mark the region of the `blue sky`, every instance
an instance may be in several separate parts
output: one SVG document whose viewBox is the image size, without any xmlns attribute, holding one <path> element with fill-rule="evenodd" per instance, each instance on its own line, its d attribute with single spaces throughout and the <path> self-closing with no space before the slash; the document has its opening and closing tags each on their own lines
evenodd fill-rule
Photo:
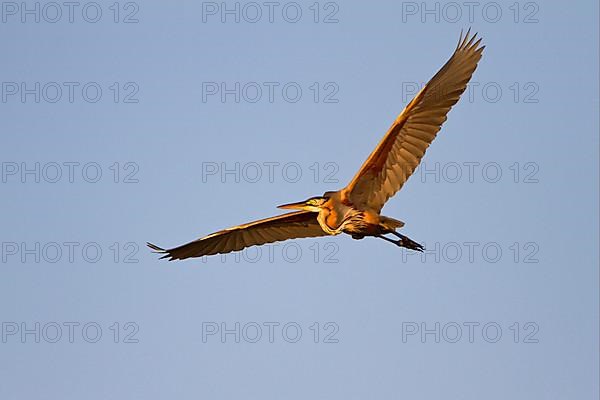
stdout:
<svg viewBox="0 0 600 400">
<path fill-rule="evenodd" d="M 598 398 L 598 382 L 598 106 L 598 4 L 554 2 L 445 3 L 425 2 L 261 2 L 79 3 L 72 8 L 54 3 L 3 2 L 0 23 L 2 145 L 0 149 L 0 203 L 2 210 L 0 285 L 0 397 L 7 399 L 48 398 L 286 398 Z M 402 232 L 429 249 L 423 256 L 401 250 L 381 240 L 343 237 L 298 240 L 217 257 L 167 263 L 145 249 L 145 241 L 172 247 L 225 227 L 277 214 L 275 206 L 341 188 L 348 182 L 418 87 L 429 80 L 453 52 L 462 28 L 478 31 L 487 47 L 472 82 L 427 153 L 421 167 L 382 211 L 407 223 Z"/>
</svg>

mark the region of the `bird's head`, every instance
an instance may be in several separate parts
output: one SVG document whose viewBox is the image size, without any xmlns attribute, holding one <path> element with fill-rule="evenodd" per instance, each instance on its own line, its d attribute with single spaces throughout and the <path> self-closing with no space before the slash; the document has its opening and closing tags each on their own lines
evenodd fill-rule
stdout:
<svg viewBox="0 0 600 400">
<path fill-rule="evenodd" d="M 306 211 L 319 212 L 322 208 L 325 203 L 329 199 L 326 197 L 316 196 L 318 197 L 312 197 L 304 201 L 299 202 L 295 203 L 291 203 L 278 206 L 278 208 L 283 209 L 287 209 L 302 210 Z"/>
</svg>

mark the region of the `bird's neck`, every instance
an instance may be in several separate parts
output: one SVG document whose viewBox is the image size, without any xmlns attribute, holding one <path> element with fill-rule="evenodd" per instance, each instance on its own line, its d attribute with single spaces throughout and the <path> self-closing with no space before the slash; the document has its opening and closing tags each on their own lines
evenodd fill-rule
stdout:
<svg viewBox="0 0 600 400">
<path fill-rule="evenodd" d="M 322 229 L 327 233 L 331 235 L 336 235 L 341 233 L 343 228 L 342 224 L 345 218 L 345 213 L 339 211 L 335 209 L 327 207 L 325 207 L 320 210 L 318 214 L 317 219 Z"/>
</svg>

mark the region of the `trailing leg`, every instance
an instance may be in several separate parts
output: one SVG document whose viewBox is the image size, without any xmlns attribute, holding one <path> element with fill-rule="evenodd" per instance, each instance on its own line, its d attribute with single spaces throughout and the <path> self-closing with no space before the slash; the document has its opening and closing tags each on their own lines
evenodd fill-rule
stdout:
<svg viewBox="0 0 600 400">
<path fill-rule="evenodd" d="M 422 245 L 418 243 L 403 235 L 402 235 L 395 231 L 391 231 L 391 233 L 398 237 L 400 240 L 393 240 L 386 237 L 382 235 L 377 235 L 377 236 L 395 244 L 401 247 L 404 247 L 413 250 L 422 252 L 426 249 Z"/>
</svg>

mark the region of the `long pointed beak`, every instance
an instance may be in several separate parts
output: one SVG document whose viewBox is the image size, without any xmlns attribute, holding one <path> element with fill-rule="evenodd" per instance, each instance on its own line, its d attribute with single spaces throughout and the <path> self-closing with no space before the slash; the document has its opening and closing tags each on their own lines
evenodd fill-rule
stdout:
<svg viewBox="0 0 600 400">
<path fill-rule="evenodd" d="M 304 210 L 306 206 L 304 201 L 300 202 L 294 203 L 291 203 L 277 206 L 277 208 L 284 209 Z"/>
</svg>

